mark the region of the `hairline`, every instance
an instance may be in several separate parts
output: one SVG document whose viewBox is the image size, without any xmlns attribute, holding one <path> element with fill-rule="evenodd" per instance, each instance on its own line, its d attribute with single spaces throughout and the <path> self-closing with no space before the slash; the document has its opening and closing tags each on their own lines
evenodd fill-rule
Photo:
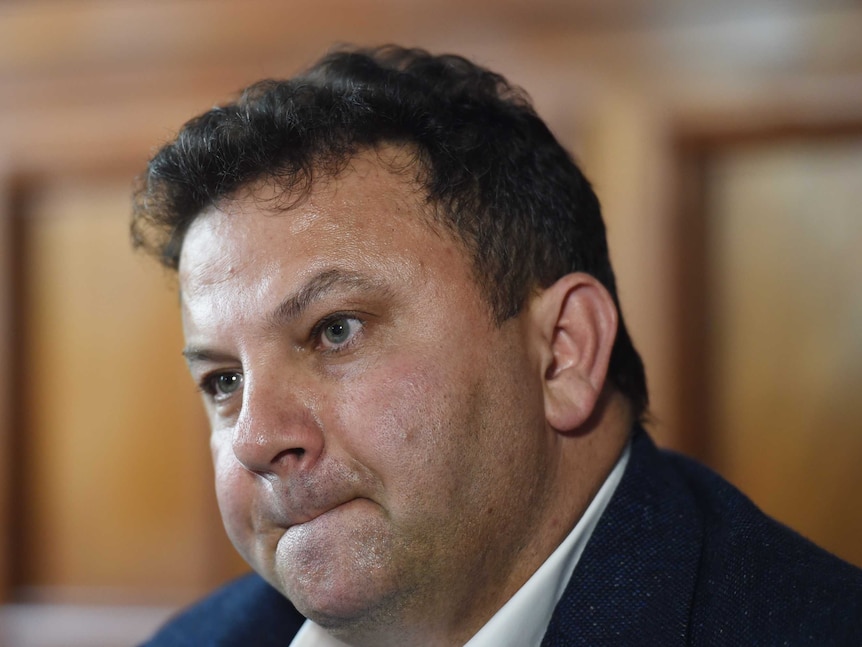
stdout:
<svg viewBox="0 0 862 647">
<path fill-rule="evenodd" d="M 478 249 L 457 225 L 455 216 L 442 201 L 431 197 L 428 180 L 432 172 L 422 155 L 421 147 L 414 142 L 381 140 L 358 148 L 339 159 L 326 164 L 315 162 L 309 166 L 311 176 L 304 181 L 296 181 L 299 174 L 293 174 L 288 182 L 280 182 L 279 178 L 284 177 L 278 169 L 253 177 L 199 210 L 187 220 L 176 251 L 172 256 L 171 269 L 179 276 L 182 253 L 188 233 L 197 221 L 213 209 L 221 210 L 233 203 L 251 200 L 275 213 L 286 213 L 298 207 L 310 198 L 315 189 L 328 182 L 335 182 L 348 173 L 355 172 L 354 161 L 367 156 L 373 164 L 396 177 L 415 191 L 411 214 L 420 219 L 434 235 L 449 237 L 457 246 L 468 262 L 471 278 L 487 309 L 492 322 L 498 327 L 523 312 L 526 299 L 522 300 L 513 311 L 503 313 L 505 304 L 495 302 L 494 292 L 482 286 L 493 278 L 489 272 L 483 271 L 483 257 Z M 528 295 L 541 287 L 534 282 L 525 291 Z M 402 157 L 410 155 L 410 161 L 405 164 L 397 163 Z M 272 187 L 272 196 L 266 196 L 263 187 Z M 231 217 L 242 217 L 241 213 Z M 391 149 L 391 156 L 385 153 Z"/>
</svg>

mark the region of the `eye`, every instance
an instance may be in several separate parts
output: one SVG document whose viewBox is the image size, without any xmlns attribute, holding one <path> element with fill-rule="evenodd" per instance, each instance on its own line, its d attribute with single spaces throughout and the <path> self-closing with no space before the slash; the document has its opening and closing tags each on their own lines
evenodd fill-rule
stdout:
<svg viewBox="0 0 862 647">
<path fill-rule="evenodd" d="M 243 374 L 238 372 L 223 372 L 210 375 L 205 378 L 202 384 L 202 389 L 217 401 L 222 400 L 236 393 L 243 386 Z"/>
<path fill-rule="evenodd" d="M 350 344 L 361 329 L 363 325 L 361 321 L 354 317 L 343 315 L 339 315 L 323 320 L 314 334 L 323 350 L 341 350 Z"/>
</svg>

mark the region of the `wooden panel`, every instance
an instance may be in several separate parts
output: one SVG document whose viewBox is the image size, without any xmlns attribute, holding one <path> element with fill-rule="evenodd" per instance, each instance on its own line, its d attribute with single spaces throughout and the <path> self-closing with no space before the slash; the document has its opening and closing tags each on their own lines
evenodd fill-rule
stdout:
<svg viewBox="0 0 862 647">
<path fill-rule="evenodd" d="M 677 436 L 679 426 L 672 398 L 670 358 L 675 341 L 667 326 L 668 314 L 672 307 L 672 269 L 669 251 L 670 233 L 673 227 L 670 208 L 669 127 L 664 116 L 642 97 L 616 89 L 596 96 L 588 116 L 582 119 L 582 132 L 570 142 L 582 144 L 583 152 L 579 158 L 600 199 L 607 230 L 608 241 L 622 307 L 630 334 L 644 361 L 650 393 L 651 432 L 659 444 L 680 446 Z M 568 105 L 578 105 L 574 97 Z"/>
<path fill-rule="evenodd" d="M 20 585 L 41 599 L 114 599 L 121 593 L 137 600 L 174 588 L 174 599 L 185 599 L 233 572 L 220 553 L 221 533 L 214 508 L 205 424 L 195 391 L 180 356 L 181 340 L 176 293 L 169 278 L 148 259 L 131 254 L 128 241 L 129 182 L 106 179 L 44 185 L 28 205 L 25 256 L 25 363 L 17 375 L 26 382 L 23 500 Z"/>
<path fill-rule="evenodd" d="M 716 433 L 711 444 L 715 465 L 768 512 L 843 557 L 862 566 L 862 520 L 858 500 L 862 487 L 862 343 L 862 229 L 858 206 L 862 203 L 862 139 L 848 140 L 808 140 L 763 142 L 729 149 L 714 155 L 707 178 L 709 205 L 709 238 L 714 266 L 710 289 L 713 372 L 711 389 Z"/>
<path fill-rule="evenodd" d="M 12 206 L 7 177 L 0 171 L 0 384 L 9 384 L 13 373 L 12 364 L 12 345 L 7 341 L 12 339 L 12 315 L 13 311 L 12 298 L 13 289 L 12 236 Z M 12 401 L 10 388 L 0 388 L 0 604 L 8 599 L 12 558 L 11 554 L 12 494 L 12 482 L 10 476 L 13 472 L 12 441 Z"/>
</svg>

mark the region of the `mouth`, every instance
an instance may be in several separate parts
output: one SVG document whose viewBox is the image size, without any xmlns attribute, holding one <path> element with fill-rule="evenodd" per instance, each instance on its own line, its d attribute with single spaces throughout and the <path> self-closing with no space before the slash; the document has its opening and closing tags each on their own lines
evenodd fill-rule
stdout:
<svg viewBox="0 0 862 647">
<path fill-rule="evenodd" d="M 351 512 L 371 502 L 363 497 L 355 497 L 333 505 L 310 512 L 295 516 L 291 523 L 287 525 L 286 529 L 290 530 L 294 528 L 298 528 L 329 520 L 329 518 L 338 517 Z"/>
</svg>

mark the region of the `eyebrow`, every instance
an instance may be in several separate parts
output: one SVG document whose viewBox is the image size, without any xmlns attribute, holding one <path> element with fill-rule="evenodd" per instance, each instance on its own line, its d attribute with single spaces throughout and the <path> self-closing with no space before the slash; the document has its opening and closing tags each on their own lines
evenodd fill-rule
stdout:
<svg viewBox="0 0 862 647">
<path fill-rule="evenodd" d="M 385 289 L 381 283 L 365 275 L 339 269 L 328 269 L 320 272 L 307 281 L 297 292 L 285 298 L 267 317 L 268 324 L 272 327 L 278 327 L 288 323 L 300 317 L 307 308 L 333 290 L 345 288 L 362 291 L 379 291 Z"/>
<path fill-rule="evenodd" d="M 200 362 L 225 362 L 230 361 L 234 358 L 226 354 L 204 348 L 193 346 L 183 349 L 182 354 L 188 364 Z"/>
<path fill-rule="evenodd" d="M 271 328 L 281 327 L 300 317 L 312 304 L 333 290 L 345 288 L 363 291 L 387 291 L 381 282 L 359 273 L 336 269 L 326 269 L 313 276 L 293 294 L 282 300 L 266 318 L 267 326 Z M 201 347 L 189 346 L 181 352 L 188 363 L 201 362 L 220 362 L 229 361 L 234 358 L 227 354 Z"/>
</svg>

